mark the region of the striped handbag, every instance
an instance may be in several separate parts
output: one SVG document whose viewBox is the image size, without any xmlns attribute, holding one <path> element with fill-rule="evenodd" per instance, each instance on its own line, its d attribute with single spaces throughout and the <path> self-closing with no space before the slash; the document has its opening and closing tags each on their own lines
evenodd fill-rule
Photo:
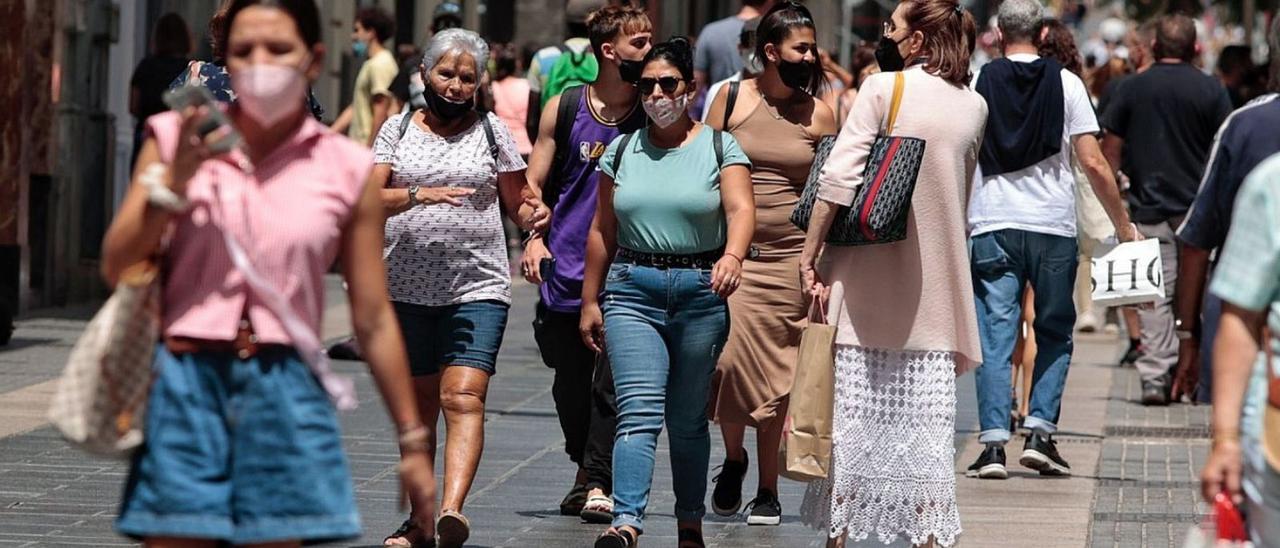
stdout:
<svg viewBox="0 0 1280 548">
<path fill-rule="evenodd" d="M 925 150 L 925 140 L 891 135 L 900 108 L 905 77 L 901 71 L 896 76 L 894 90 L 886 124 L 873 143 L 863 174 L 863 183 L 858 187 L 852 205 L 840 207 L 825 242 L 833 245 L 852 246 L 888 243 L 903 240 L 906 236 L 911 202 Z M 790 219 L 792 223 L 802 230 L 807 231 L 814 204 L 817 199 L 819 174 L 835 143 L 835 138 L 827 136 L 819 143 L 817 153 L 802 195 Z"/>
</svg>

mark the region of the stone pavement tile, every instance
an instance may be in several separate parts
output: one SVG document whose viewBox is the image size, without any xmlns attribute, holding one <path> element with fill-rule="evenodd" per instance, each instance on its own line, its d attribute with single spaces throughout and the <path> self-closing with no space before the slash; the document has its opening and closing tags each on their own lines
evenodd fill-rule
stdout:
<svg viewBox="0 0 1280 548">
<path fill-rule="evenodd" d="M 1141 385 L 1136 371 L 1130 367 L 1115 370 L 1108 408 L 1106 435 L 1098 468 L 1099 484 L 1093 510 L 1094 525 L 1091 529 L 1091 546 L 1181 546 L 1188 528 L 1202 519 L 1207 510 L 1200 500 L 1198 478 L 1209 448 L 1209 406 L 1177 404 L 1166 407 L 1144 407 L 1138 403 Z"/>
<path fill-rule="evenodd" d="M 1072 547 L 1085 546 L 1088 538 L 1095 487 L 1094 474 L 1101 450 L 1101 434 L 1105 417 L 1105 396 L 1111 384 L 1111 367 L 1103 365 L 1117 351 L 1115 338 L 1092 338 L 1078 343 L 1063 400 L 1063 410 L 1056 439 L 1060 454 L 1071 464 L 1074 476 L 1066 478 L 1047 478 L 1018 464 L 1024 442 L 1023 436 L 1017 436 L 1006 445 L 1007 463 L 1010 474 L 1009 480 L 981 480 L 964 477 L 965 470 L 981 451 L 976 435 L 970 437 L 956 463 L 957 491 L 964 531 L 963 542 L 967 546 L 1015 547 L 1019 546 Z M 1034 524 L 1034 540 L 1030 545 L 1027 537 L 1030 524 Z M 973 382 L 972 377 L 962 377 L 960 382 Z M 1052 520 L 1042 519 L 1051 514 Z"/>
</svg>

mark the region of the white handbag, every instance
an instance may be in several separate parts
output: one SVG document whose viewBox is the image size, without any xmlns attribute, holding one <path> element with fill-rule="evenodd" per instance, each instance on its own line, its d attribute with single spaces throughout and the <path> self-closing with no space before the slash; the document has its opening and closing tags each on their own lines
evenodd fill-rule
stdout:
<svg viewBox="0 0 1280 548">
<path fill-rule="evenodd" d="M 142 443 L 145 410 L 153 373 L 154 355 L 160 328 L 160 290 L 158 267 L 147 261 L 125 271 L 112 295 L 92 319 L 73 348 L 50 403 L 48 418 L 71 444 L 86 451 L 105 456 L 124 458 Z"/>
</svg>

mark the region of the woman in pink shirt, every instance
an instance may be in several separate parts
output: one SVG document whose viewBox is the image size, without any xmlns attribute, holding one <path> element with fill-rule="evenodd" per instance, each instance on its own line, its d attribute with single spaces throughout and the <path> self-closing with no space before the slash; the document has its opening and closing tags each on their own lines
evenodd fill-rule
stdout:
<svg viewBox="0 0 1280 548">
<path fill-rule="evenodd" d="M 402 487 L 417 505 L 432 505 L 434 491 L 432 463 L 425 458 L 427 434 L 414 404 L 403 339 L 388 298 L 381 249 L 384 219 L 379 185 L 366 184 L 372 165 L 371 153 L 316 122 L 305 110 L 306 88 L 323 70 L 320 17 L 313 0 L 234 0 L 229 8 L 225 36 L 227 66 L 238 101 L 225 112 L 232 128 L 243 137 L 243 144 L 228 154 L 210 150 L 220 134 L 199 131 L 212 114 L 203 106 L 151 117 L 134 182 L 103 243 L 103 274 L 114 285 L 126 269 L 156 255 L 162 266 L 163 339 L 155 351 L 155 374 L 146 412 L 146 443 L 135 456 L 116 528 L 153 546 L 214 546 L 219 543 L 291 545 L 359 536 L 359 518 L 333 407 L 354 405 L 353 385 L 329 372 L 318 345 L 323 299 L 323 275 L 339 254 L 349 286 L 354 327 L 377 384 L 400 433 Z"/>
<path fill-rule="evenodd" d="M 491 87 L 494 104 L 494 112 L 508 128 L 514 138 L 519 154 L 527 158 L 532 151 L 532 144 L 527 128 L 530 87 L 528 80 L 517 75 L 523 73 L 518 64 L 518 50 L 511 44 L 493 44 L 492 51 L 495 69 L 494 78 Z"/>
</svg>

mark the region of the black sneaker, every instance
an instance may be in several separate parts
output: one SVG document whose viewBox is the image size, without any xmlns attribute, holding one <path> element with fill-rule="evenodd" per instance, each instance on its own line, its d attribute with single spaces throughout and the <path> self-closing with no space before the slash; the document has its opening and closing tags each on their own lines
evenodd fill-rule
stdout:
<svg viewBox="0 0 1280 548">
<path fill-rule="evenodd" d="M 588 491 L 584 484 L 575 484 L 561 502 L 559 507 L 561 515 L 570 516 L 576 516 L 581 514 L 588 498 Z"/>
<path fill-rule="evenodd" d="M 716 486 L 713 493 L 713 510 L 718 516 L 727 517 L 737 514 L 742 505 L 742 484 L 748 469 L 749 458 L 743 449 L 744 460 L 740 463 L 726 459 L 722 464 L 720 473 L 712 479 Z"/>
<path fill-rule="evenodd" d="M 747 525 L 753 525 L 776 526 L 780 524 L 782 510 L 780 502 L 775 494 L 766 490 L 760 490 L 754 500 L 747 504 L 746 510 L 749 514 L 747 518 Z"/>
<path fill-rule="evenodd" d="M 1151 381 L 1143 381 L 1142 386 L 1142 390 L 1141 403 L 1145 406 L 1165 406 L 1169 405 L 1169 391 L 1165 384 Z"/>
<path fill-rule="evenodd" d="M 1071 476 L 1070 466 L 1059 454 L 1056 448 L 1056 444 L 1051 437 L 1034 432 L 1027 439 L 1019 463 L 1025 467 L 1036 470 L 1042 475 L 1049 476 Z"/>
<path fill-rule="evenodd" d="M 966 471 L 966 477 L 985 479 L 1007 479 L 1008 475 L 1006 467 L 1006 457 L 1003 445 L 988 443 L 978 458 Z"/>
</svg>

